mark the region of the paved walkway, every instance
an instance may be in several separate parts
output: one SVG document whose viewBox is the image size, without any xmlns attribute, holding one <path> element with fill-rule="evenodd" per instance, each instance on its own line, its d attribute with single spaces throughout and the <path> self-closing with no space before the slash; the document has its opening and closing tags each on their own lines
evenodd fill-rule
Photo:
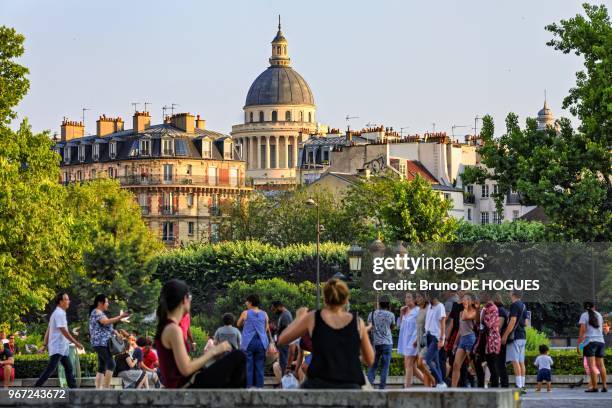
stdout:
<svg viewBox="0 0 612 408">
<path fill-rule="evenodd" d="M 560 388 L 554 389 L 550 392 L 543 391 L 535 393 L 534 389 L 528 389 L 528 393 L 521 397 L 522 403 L 522 407 L 527 408 L 548 408 L 552 407 L 559 408 L 579 407 L 592 408 L 608 408 L 612 407 L 612 393 L 585 393 L 584 388 L 578 389 Z"/>
</svg>

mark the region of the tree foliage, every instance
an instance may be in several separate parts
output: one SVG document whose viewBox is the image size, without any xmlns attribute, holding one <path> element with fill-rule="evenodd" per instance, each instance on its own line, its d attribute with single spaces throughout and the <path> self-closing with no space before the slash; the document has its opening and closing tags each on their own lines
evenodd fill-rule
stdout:
<svg viewBox="0 0 612 408">
<path fill-rule="evenodd" d="M 545 228 L 543 224 L 539 222 L 532 222 L 520 220 L 516 220 L 512 222 L 504 222 L 500 224 L 490 224 L 482 225 L 472 224 L 464 221 L 460 223 L 456 233 L 456 242 L 463 243 L 490 242 L 540 242 L 545 240 Z"/>
<path fill-rule="evenodd" d="M 25 76 L 30 72 L 27 68 L 14 61 L 24 53 L 24 44 L 25 39 L 23 35 L 19 34 L 12 28 L 4 26 L 0 26 L 0 125 L 5 125 L 17 116 L 12 108 L 17 105 L 27 92 L 29 88 L 29 81 Z"/>
</svg>

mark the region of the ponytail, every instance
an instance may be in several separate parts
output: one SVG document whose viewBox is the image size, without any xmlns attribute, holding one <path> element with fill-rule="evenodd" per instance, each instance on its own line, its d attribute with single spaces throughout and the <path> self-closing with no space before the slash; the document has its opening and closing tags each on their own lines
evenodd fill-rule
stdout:
<svg viewBox="0 0 612 408">
<path fill-rule="evenodd" d="M 161 290 L 160 294 L 158 307 L 156 312 L 157 320 L 157 325 L 155 337 L 157 339 L 161 339 L 161 334 L 166 324 L 168 313 L 177 308 L 189 293 L 189 288 L 183 280 L 173 279 L 164 284 Z"/>
<path fill-rule="evenodd" d="M 589 325 L 593 327 L 594 328 L 599 328 L 599 320 L 594 310 L 593 311 L 594 306 L 593 302 L 587 301 L 583 304 L 585 310 L 587 311 L 589 317 L 588 321 Z"/>
</svg>

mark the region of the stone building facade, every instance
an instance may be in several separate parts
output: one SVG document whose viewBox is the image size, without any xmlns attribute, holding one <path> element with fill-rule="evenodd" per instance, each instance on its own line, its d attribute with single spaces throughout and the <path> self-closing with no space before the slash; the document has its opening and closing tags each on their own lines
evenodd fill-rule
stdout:
<svg viewBox="0 0 612 408">
<path fill-rule="evenodd" d="M 246 167 L 229 136 L 206 129 L 206 121 L 187 113 L 180 113 L 166 118 L 162 124 L 152 125 L 149 112 L 134 112 L 132 129 L 125 130 L 122 118 L 109 118 L 102 116 L 98 119 L 96 135 L 85 136 L 83 123 L 64 120 L 61 127 L 61 138 L 55 145 L 54 150 L 61 155 L 61 183 L 82 182 L 103 177 L 118 179 L 123 187 L 134 193 L 146 223 L 167 246 L 175 246 L 192 241 L 213 241 L 217 240 L 222 204 L 246 194 L 252 189 L 245 186 Z"/>
</svg>

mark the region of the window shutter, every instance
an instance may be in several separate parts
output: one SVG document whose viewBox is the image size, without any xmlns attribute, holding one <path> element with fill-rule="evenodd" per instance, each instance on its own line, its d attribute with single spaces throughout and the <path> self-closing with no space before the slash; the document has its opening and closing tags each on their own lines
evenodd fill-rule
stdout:
<svg viewBox="0 0 612 408">
<path fill-rule="evenodd" d="M 163 212 L 163 195 L 164 194 L 160 193 L 158 195 L 158 211 L 161 215 Z"/>
<path fill-rule="evenodd" d="M 174 222 L 173 225 L 173 235 L 175 240 L 178 240 L 179 230 L 179 224 L 178 222 Z"/>
<path fill-rule="evenodd" d="M 174 194 L 173 197 L 173 201 L 172 206 L 173 206 L 172 210 L 173 214 L 178 212 L 179 202 L 179 198 L 178 194 Z"/>
</svg>

